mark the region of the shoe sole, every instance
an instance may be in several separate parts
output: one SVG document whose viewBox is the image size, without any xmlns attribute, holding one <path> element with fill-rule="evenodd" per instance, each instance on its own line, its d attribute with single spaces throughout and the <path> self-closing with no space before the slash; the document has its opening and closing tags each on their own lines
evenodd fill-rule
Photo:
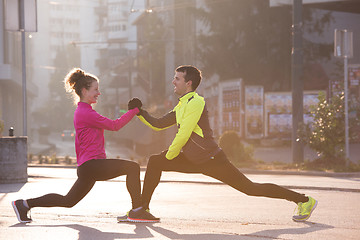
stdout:
<svg viewBox="0 0 360 240">
<path fill-rule="evenodd" d="M 18 210 L 16 206 L 15 201 L 12 201 L 12 206 L 16 214 L 17 218 L 20 223 L 29 223 L 32 221 L 30 220 L 25 221 L 21 220 L 19 211 Z"/>
<path fill-rule="evenodd" d="M 318 202 L 319 201 L 315 200 L 315 203 L 309 214 L 308 216 L 307 214 L 307 217 L 303 219 L 294 219 L 293 217 L 293 221 L 298 222 L 303 222 L 310 218 L 310 217 L 312 213 L 315 209 L 317 206 Z"/>
<path fill-rule="evenodd" d="M 128 222 L 130 221 L 126 218 L 122 219 L 117 219 L 118 222 Z"/>
<path fill-rule="evenodd" d="M 153 220 L 137 219 L 130 218 L 126 219 L 130 222 L 141 223 L 156 223 L 161 221 L 159 220 Z"/>
</svg>

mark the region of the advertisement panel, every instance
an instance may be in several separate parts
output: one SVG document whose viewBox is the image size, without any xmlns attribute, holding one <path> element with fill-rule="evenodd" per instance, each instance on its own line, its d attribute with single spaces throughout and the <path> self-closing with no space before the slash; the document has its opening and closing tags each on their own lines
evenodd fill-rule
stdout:
<svg viewBox="0 0 360 240">
<path fill-rule="evenodd" d="M 258 139 L 264 137 L 264 107 L 263 102 L 264 104 L 264 88 L 261 86 L 245 86 L 245 137 L 249 139 Z"/>
<path fill-rule="evenodd" d="M 265 105 L 264 103 L 265 111 L 265 137 L 287 139 L 291 138 L 292 124 L 292 97 L 291 92 L 269 92 L 265 94 Z M 312 118 L 310 115 L 310 111 L 312 106 L 316 106 L 318 103 L 318 96 L 320 91 L 305 91 L 303 95 L 303 114 L 304 124 L 312 122 Z"/>
<path fill-rule="evenodd" d="M 352 64 L 350 65 L 349 65 L 348 69 L 349 85 L 348 83 L 349 89 L 349 101 L 355 101 L 360 102 L 360 64 Z"/>
<path fill-rule="evenodd" d="M 221 114 L 221 124 L 222 134 L 226 131 L 233 131 L 238 132 L 239 136 L 243 136 L 243 128 L 242 123 L 243 125 L 242 117 L 243 113 L 242 106 L 242 78 L 237 80 L 223 82 L 220 84 Z"/>
</svg>

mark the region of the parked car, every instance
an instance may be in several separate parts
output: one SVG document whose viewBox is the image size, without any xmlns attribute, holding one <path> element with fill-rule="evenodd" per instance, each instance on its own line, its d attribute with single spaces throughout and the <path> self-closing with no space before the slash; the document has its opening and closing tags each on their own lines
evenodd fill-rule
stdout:
<svg viewBox="0 0 360 240">
<path fill-rule="evenodd" d="M 62 141 L 69 140 L 73 140 L 75 137 L 75 131 L 71 130 L 64 130 L 61 135 L 62 139 Z"/>
</svg>

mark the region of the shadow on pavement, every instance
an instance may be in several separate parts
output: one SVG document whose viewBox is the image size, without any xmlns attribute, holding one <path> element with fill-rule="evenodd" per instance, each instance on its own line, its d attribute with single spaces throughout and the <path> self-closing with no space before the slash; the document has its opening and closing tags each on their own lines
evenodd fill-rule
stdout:
<svg viewBox="0 0 360 240">
<path fill-rule="evenodd" d="M 277 239 L 280 235 L 288 234 L 293 235 L 301 235 L 313 232 L 329 229 L 334 228 L 334 226 L 324 224 L 309 222 L 300 223 L 300 224 L 305 225 L 308 225 L 301 228 L 290 228 L 267 230 L 260 231 L 249 234 L 249 236 L 258 237 L 268 237 Z"/>
<path fill-rule="evenodd" d="M 17 192 L 27 183 L 8 183 L 4 184 L 0 184 L 0 193 L 8 193 Z"/>
<path fill-rule="evenodd" d="M 66 227 L 74 229 L 78 231 L 79 231 L 79 240 L 98 239 L 106 240 L 123 239 L 134 239 L 145 238 L 149 238 L 153 237 L 153 236 L 144 224 L 138 224 L 134 230 L 134 234 L 125 233 L 113 232 L 103 232 L 97 229 L 77 224 L 74 224 L 70 225 L 63 225 Z"/>
<path fill-rule="evenodd" d="M 161 227 L 155 226 L 150 226 L 148 227 L 170 239 L 189 240 L 201 239 L 212 240 L 217 240 L 219 239 L 224 240 L 245 239 L 243 238 L 249 239 L 258 238 L 265 239 L 278 239 L 279 236 L 285 234 L 295 235 L 306 234 L 312 232 L 333 228 L 335 227 L 329 225 L 309 222 L 303 223 L 308 226 L 301 228 L 293 228 L 277 229 L 265 230 L 247 234 L 228 233 L 228 234 L 209 233 L 191 234 L 179 234 L 170 230 L 165 229 Z"/>
<path fill-rule="evenodd" d="M 274 229 L 259 231 L 252 233 L 244 234 L 230 233 L 208 233 L 180 234 L 162 227 L 156 226 L 151 223 L 136 223 L 138 224 L 128 223 L 135 225 L 134 233 L 103 232 L 95 228 L 90 227 L 78 224 L 52 225 L 28 225 L 20 223 L 10 226 L 13 227 L 47 227 L 51 228 L 58 227 L 67 227 L 78 231 L 78 240 L 99 239 L 105 240 L 124 239 L 137 239 L 154 238 L 153 234 L 148 230 L 151 229 L 169 239 L 188 240 L 199 240 L 203 239 L 210 240 L 218 240 L 251 239 L 255 238 L 260 239 L 277 239 L 282 235 L 301 235 L 313 232 L 334 228 L 333 226 L 317 223 L 305 222 L 301 228 L 294 228 Z"/>
<path fill-rule="evenodd" d="M 65 227 L 73 229 L 78 231 L 78 240 L 100 239 L 103 240 L 126 239 L 131 239 L 150 238 L 154 237 L 146 226 L 152 223 L 147 223 L 137 224 L 133 234 L 116 232 L 103 232 L 95 228 L 90 227 L 79 224 L 74 224 L 52 225 L 28 225 L 24 223 L 17 223 L 9 227 L 35 227 L 48 228 Z"/>
</svg>

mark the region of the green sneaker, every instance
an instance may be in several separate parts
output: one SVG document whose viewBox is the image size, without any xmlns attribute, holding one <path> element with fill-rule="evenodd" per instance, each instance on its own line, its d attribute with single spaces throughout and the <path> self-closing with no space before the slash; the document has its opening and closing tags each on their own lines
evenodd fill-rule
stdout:
<svg viewBox="0 0 360 240">
<path fill-rule="evenodd" d="M 129 210 L 125 215 L 121 216 L 118 216 L 117 219 L 118 222 L 129 222 L 128 218 L 129 214 Z"/>
<path fill-rule="evenodd" d="M 305 221 L 310 218 L 311 215 L 315 208 L 316 208 L 318 201 L 309 196 L 308 195 L 309 200 L 308 202 L 302 203 L 298 203 L 298 214 L 292 217 L 293 221 L 300 222 Z"/>
</svg>

